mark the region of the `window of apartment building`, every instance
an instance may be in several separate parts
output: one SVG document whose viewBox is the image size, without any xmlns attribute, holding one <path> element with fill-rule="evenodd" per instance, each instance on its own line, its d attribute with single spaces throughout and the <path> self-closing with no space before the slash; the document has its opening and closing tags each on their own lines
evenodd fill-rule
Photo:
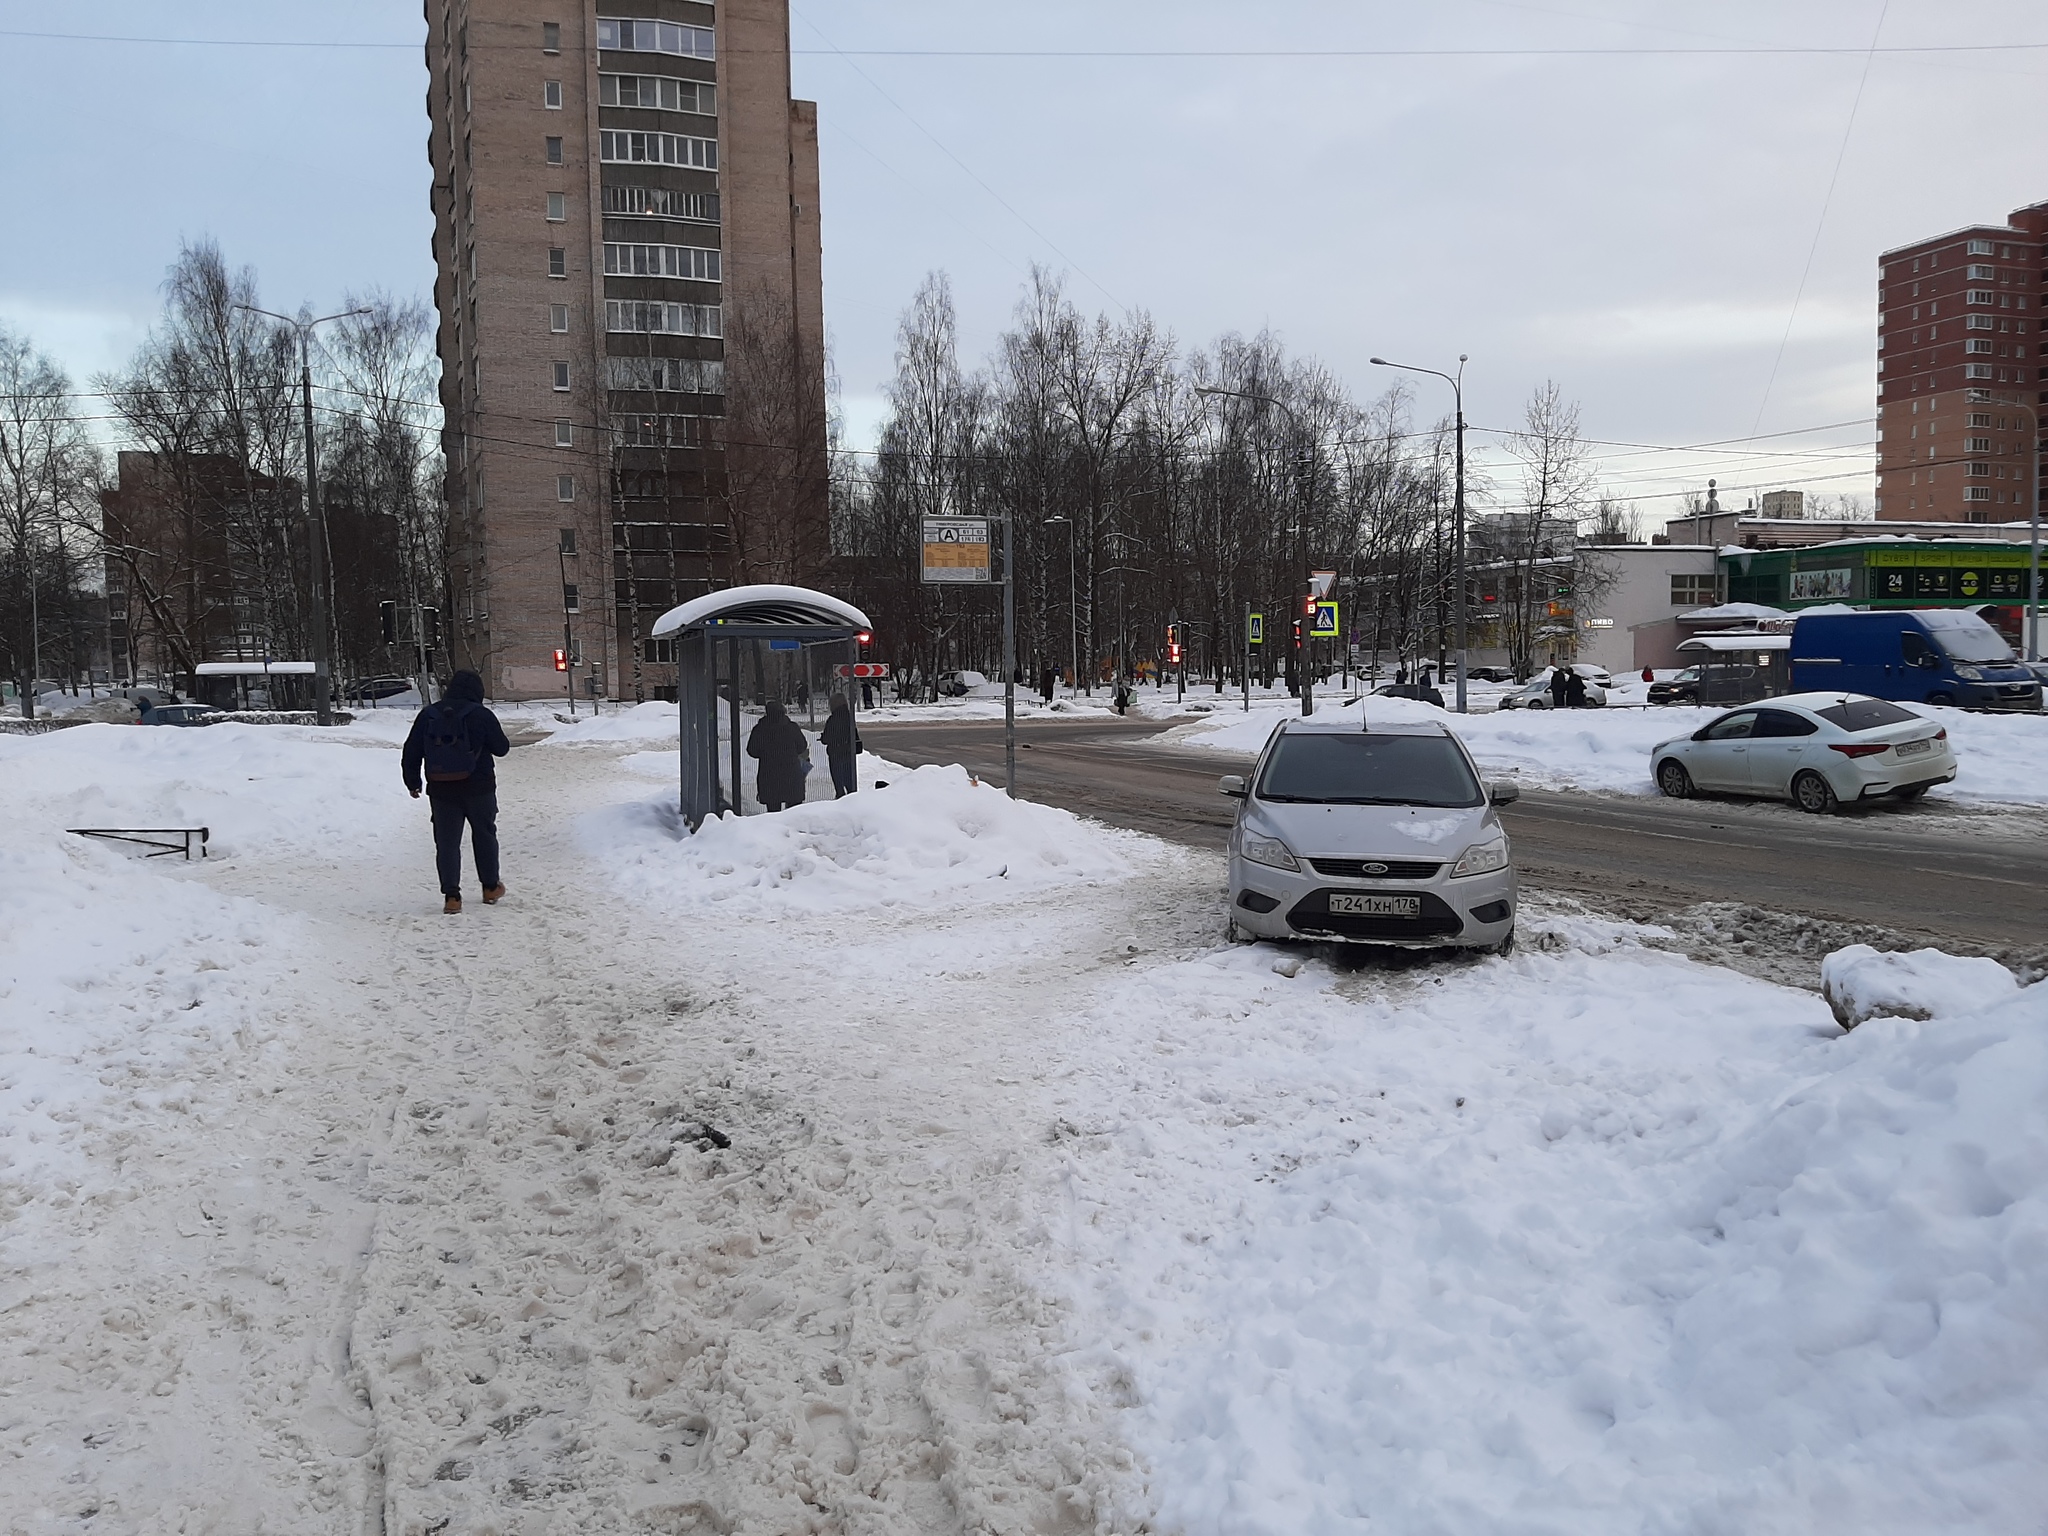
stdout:
<svg viewBox="0 0 2048 1536">
<path fill-rule="evenodd" d="M 544 22 L 542 26 L 543 38 L 543 52 L 553 54 L 560 52 L 561 29 L 559 22 Z"/>
<path fill-rule="evenodd" d="M 560 136 L 547 136 L 546 141 L 546 160 L 548 164 L 558 166 L 565 164 L 564 139 Z"/>
<path fill-rule="evenodd" d="M 1986 315 L 1973 315 L 1967 316 L 1965 324 L 1966 330 L 1991 330 L 1996 328 L 1993 317 Z"/>
<path fill-rule="evenodd" d="M 1971 437 L 1966 439 L 1965 445 L 1965 451 L 1971 453 L 1990 453 L 1992 449 L 1991 439 L 1984 437 Z"/>
<path fill-rule="evenodd" d="M 1675 574 L 1670 577 L 1672 605 L 1689 606 L 1714 603 L 1717 596 L 1717 575 Z"/>
<path fill-rule="evenodd" d="M 721 282 L 722 263 L 720 251 L 713 249 L 666 245 L 619 244 L 607 243 L 603 246 L 606 275 L 671 277 L 710 282 Z"/>
<path fill-rule="evenodd" d="M 674 189 L 621 185 L 606 185 L 602 190 L 604 213 L 626 216 L 675 219 L 716 224 L 720 219 L 720 201 L 717 193 L 679 191 Z"/>
<path fill-rule="evenodd" d="M 659 164 L 714 171 L 718 169 L 717 144 L 716 139 L 657 132 L 605 130 L 600 132 L 600 158 L 603 163 L 622 164 L 638 163 Z"/>
<path fill-rule="evenodd" d="M 548 255 L 548 275 L 552 278 L 566 278 L 566 252 L 565 248 L 550 248 Z"/>
<path fill-rule="evenodd" d="M 1968 242 L 1966 255 L 1993 255 L 1993 243 L 1987 240 L 1973 239 Z"/>
<path fill-rule="evenodd" d="M 680 447 L 697 445 L 704 441 L 702 419 L 694 416 L 666 415 L 619 415 L 612 418 L 613 439 L 623 447 Z"/>
<path fill-rule="evenodd" d="M 1988 265 L 1971 265 L 1967 267 L 1965 276 L 1967 281 L 1974 281 L 1995 282 L 1997 278 L 1996 269 Z"/>
<path fill-rule="evenodd" d="M 565 613 L 575 614 L 580 612 L 578 584 L 573 583 L 563 583 L 563 605 Z"/>
<path fill-rule="evenodd" d="M 597 23 L 598 46 L 602 50 L 652 52 L 705 59 L 715 59 L 714 34 L 711 28 L 644 20 L 599 17 Z"/>
<path fill-rule="evenodd" d="M 1968 289 L 1965 294 L 1965 303 L 1970 304 L 1992 305 L 1995 301 L 1995 292 L 1987 289 Z"/>
<path fill-rule="evenodd" d="M 600 106 L 652 108 L 708 115 L 715 114 L 716 89 L 712 84 L 663 76 L 605 74 L 600 76 Z"/>
<path fill-rule="evenodd" d="M 722 308 L 716 305 L 691 305 L 650 301 L 606 300 L 606 329 L 614 333 L 647 333 L 722 337 Z"/>
<path fill-rule="evenodd" d="M 552 366 L 553 389 L 558 392 L 568 392 L 571 387 L 571 379 L 570 364 L 566 361 L 555 361 Z"/>
<path fill-rule="evenodd" d="M 465 257 L 465 263 L 470 281 L 474 283 L 478 277 L 478 263 L 475 245 L 471 244 L 466 248 Z"/>
<path fill-rule="evenodd" d="M 567 218 L 567 196 L 563 193 L 547 193 L 546 198 L 546 217 L 549 222 L 564 222 Z"/>
<path fill-rule="evenodd" d="M 1965 352 L 1969 354 L 1990 354 L 1993 350 L 1993 344 L 1989 339 L 1981 338 L 1972 338 L 1965 341 Z"/>
<path fill-rule="evenodd" d="M 576 529 L 565 527 L 558 529 L 558 550 L 561 555 L 573 556 L 577 555 Z"/>
<path fill-rule="evenodd" d="M 720 393 L 724 390 L 723 361 L 652 357 L 608 357 L 606 361 L 606 384 L 609 389 L 633 391 L 667 391 L 693 393 Z"/>
<path fill-rule="evenodd" d="M 569 419 L 557 419 L 554 423 L 555 445 L 559 448 L 570 448 L 574 446 L 574 425 Z"/>
<path fill-rule="evenodd" d="M 545 80 L 544 85 L 544 107 L 550 110 L 561 110 L 563 105 L 562 81 L 556 80 Z"/>
<path fill-rule="evenodd" d="M 575 501 L 575 480 L 574 475 L 557 475 L 557 500 L 566 503 Z"/>
<path fill-rule="evenodd" d="M 569 328 L 569 307 L 565 304 L 554 304 L 549 306 L 549 328 L 552 333 L 565 334 Z"/>
<path fill-rule="evenodd" d="M 1970 462 L 1966 468 L 1966 476 L 1974 478 L 1991 478 L 1991 466 L 1981 462 Z"/>
<path fill-rule="evenodd" d="M 1965 487 L 1963 495 L 1966 502 L 1984 502 L 1993 499 L 1990 487 L 1978 486 Z"/>
<path fill-rule="evenodd" d="M 1992 424 L 1992 418 L 1989 413 L 1968 413 L 1966 426 L 1970 428 L 1990 428 Z"/>
</svg>

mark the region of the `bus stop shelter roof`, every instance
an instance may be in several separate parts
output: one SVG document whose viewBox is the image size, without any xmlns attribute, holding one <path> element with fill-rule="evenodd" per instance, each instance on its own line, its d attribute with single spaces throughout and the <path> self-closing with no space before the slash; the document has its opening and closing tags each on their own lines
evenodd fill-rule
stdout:
<svg viewBox="0 0 2048 1536">
<path fill-rule="evenodd" d="M 801 587 L 772 584 L 758 584 L 731 588 L 704 595 L 668 611 L 652 626 L 651 638 L 669 638 L 693 630 L 723 628 L 813 628 L 841 631 L 871 627 L 863 611 L 830 595 Z"/>
</svg>

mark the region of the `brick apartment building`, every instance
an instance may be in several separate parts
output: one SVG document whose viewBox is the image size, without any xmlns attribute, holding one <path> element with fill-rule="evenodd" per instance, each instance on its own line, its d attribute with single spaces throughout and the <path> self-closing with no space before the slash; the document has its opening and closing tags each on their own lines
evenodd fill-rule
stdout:
<svg viewBox="0 0 2048 1536">
<path fill-rule="evenodd" d="M 433 188 L 454 652 L 501 698 L 561 696 L 555 650 L 569 650 L 578 687 L 629 700 L 672 695 L 673 668 L 646 632 L 675 603 L 738 580 L 805 580 L 828 547 L 821 257 L 815 104 L 790 99 L 787 0 L 430 0 L 426 0 Z"/>
<path fill-rule="evenodd" d="M 2014 521 L 2031 516 L 2032 454 L 2039 450 L 2028 408 L 2048 404 L 2048 202 L 2016 210 L 2007 224 L 1968 227 L 1886 252 L 1881 258 L 1879 297 L 1879 461 L 1877 518 L 1886 521 L 1973 523 Z"/>
</svg>

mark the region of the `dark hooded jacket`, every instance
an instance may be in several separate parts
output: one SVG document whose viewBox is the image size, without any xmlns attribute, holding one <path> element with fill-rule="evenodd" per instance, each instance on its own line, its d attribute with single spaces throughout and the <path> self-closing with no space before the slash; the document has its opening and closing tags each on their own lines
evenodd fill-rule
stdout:
<svg viewBox="0 0 2048 1536">
<path fill-rule="evenodd" d="M 788 718 L 782 706 L 771 700 L 762 719 L 750 732 L 746 746 L 747 754 L 758 761 L 757 796 L 764 805 L 783 805 L 799 803 L 804 800 L 804 764 L 808 755 L 806 740 L 800 728 Z"/>
<path fill-rule="evenodd" d="M 462 720 L 471 746 L 475 749 L 477 766 L 466 780 L 426 783 L 427 793 L 465 795 L 495 790 L 494 758 L 506 756 L 511 748 L 499 720 L 483 703 L 482 679 L 474 672 L 466 670 L 454 673 L 439 704 L 423 708 L 410 731 L 402 754 L 402 773 L 407 789 L 417 792 L 421 787 L 426 728 L 429 711 L 451 705 L 461 705 Z"/>
<path fill-rule="evenodd" d="M 832 700 L 829 718 L 821 733 L 820 738 L 830 761 L 837 763 L 852 763 L 860 749 L 860 742 L 851 712 L 843 696 L 835 695 Z"/>
</svg>

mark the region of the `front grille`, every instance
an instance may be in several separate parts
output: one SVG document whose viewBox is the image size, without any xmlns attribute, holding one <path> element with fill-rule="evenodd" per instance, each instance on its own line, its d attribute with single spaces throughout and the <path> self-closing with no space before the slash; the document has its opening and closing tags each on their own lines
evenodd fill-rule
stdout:
<svg viewBox="0 0 2048 1536">
<path fill-rule="evenodd" d="M 1426 880 L 1434 877 L 1441 867 L 1441 861 L 1382 860 L 1330 858 L 1311 858 L 1308 862 L 1318 874 L 1335 878 L 1362 879 Z"/>
<path fill-rule="evenodd" d="M 1330 913 L 1327 904 L 1327 892 L 1318 891 L 1302 899 L 1290 911 L 1287 919 L 1291 927 L 1300 933 L 1322 933 L 1342 938 L 1365 939 L 1418 939 L 1457 936 L 1465 926 L 1455 911 L 1436 895 L 1426 892 L 1416 893 L 1420 903 L 1418 917 L 1406 918 Z"/>
</svg>

